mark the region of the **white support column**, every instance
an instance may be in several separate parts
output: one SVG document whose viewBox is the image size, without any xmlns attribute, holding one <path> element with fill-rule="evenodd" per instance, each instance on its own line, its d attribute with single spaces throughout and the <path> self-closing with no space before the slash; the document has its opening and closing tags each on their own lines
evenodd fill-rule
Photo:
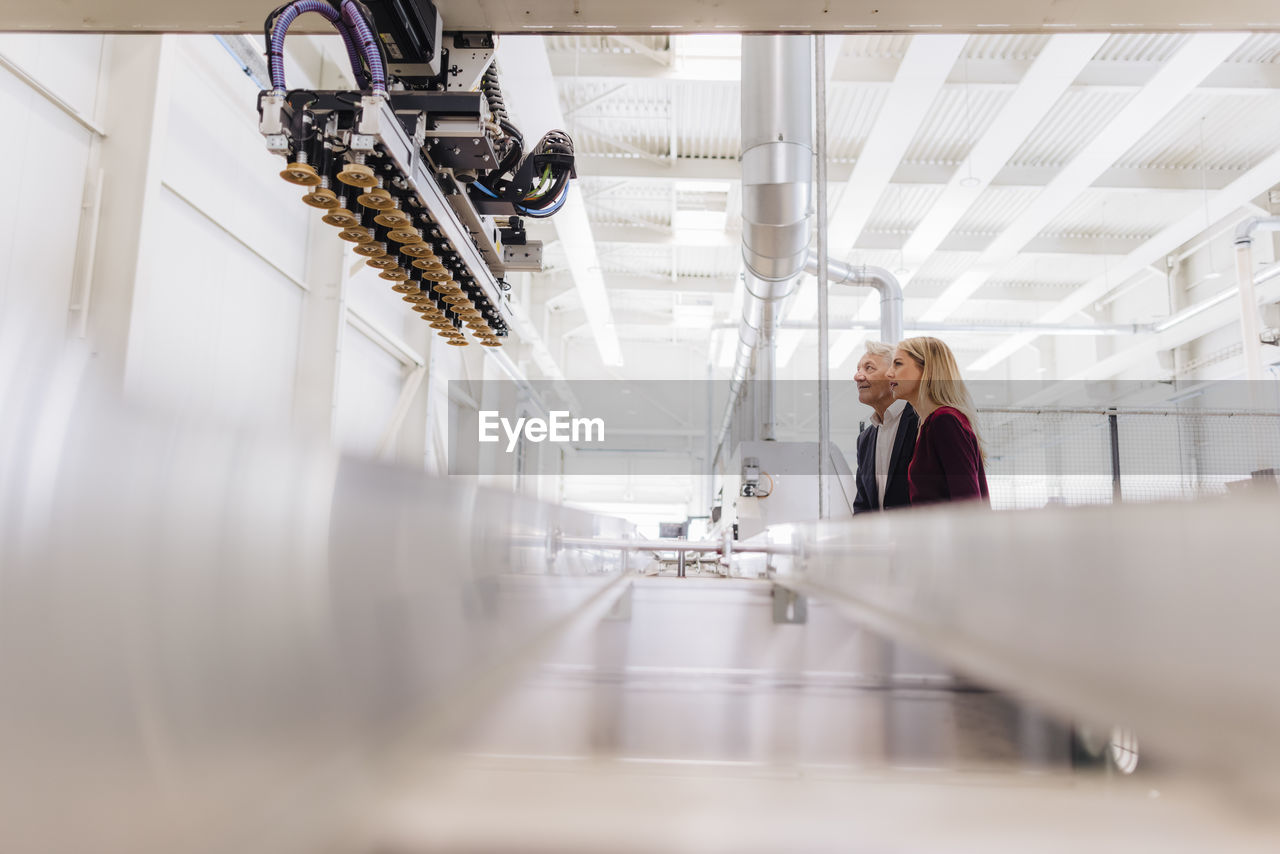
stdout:
<svg viewBox="0 0 1280 854">
<path fill-rule="evenodd" d="M 86 282 L 94 294 L 82 326 L 93 357 L 92 372 L 104 391 L 121 392 L 124 388 L 136 284 L 143 278 L 153 246 L 154 229 L 148 228 L 161 188 L 164 142 L 168 124 L 169 90 L 174 47 L 170 36 L 138 35 L 114 35 L 104 41 L 104 90 L 101 94 L 103 137 L 98 154 L 103 181 L 97 233 L 84 239 L 95 241 L 93 264 Z"/>
<path fill-rule="evenodd" d="M 352 268 L 343 252 L 344 244 L 336 238 L 333 228 L 313 216 L 308 227 L 305 277 L 308 285 L 303 311 L 298 369 L 295 383 L 294 428 L 303 434 L 333 442 L 337 419 L 342 352 L 347 325 L 346 289 Z M 319 87 L 350 87 L 350 80 L 324 50 L 318 50 L 315 72 Z"/>
<path fill-rule="evenodd" d="M 346 287 L 349 277 L 342 251 L 342 242 L 337 239 L 332 227 L 323 224 L 317 216 L 309 225 L 307 240 L 306 277 L 308 289 L 304 300 L 293 415 L 295 429 L 303 435 L 332 443 L 336 424 L 343 343 L 347 327 Z"/>
</svg>

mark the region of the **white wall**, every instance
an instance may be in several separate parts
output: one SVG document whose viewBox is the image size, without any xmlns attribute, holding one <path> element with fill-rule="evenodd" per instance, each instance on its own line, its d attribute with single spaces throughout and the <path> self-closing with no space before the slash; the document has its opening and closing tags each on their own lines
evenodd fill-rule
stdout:
<svg viewBox="0 0 1280 854">
<path fill-rule="evenodd" d="M 85 199 L 86 170 L 95 134 L 8 71 L 0 68 L 0 115 L 5 116 L 4 132 L 0 134 L 0 163 L 5 164 L 7 203 L 0 207 L 0 316 L 21 317 L 20 333 L 42 339 L 61 338 L 67 330 L 69 308 L 85 281 L 77 279 L 83 203 Z M 0 35 L 0 54 L 25 70 L 77 112 L 92 120 L 98 96 L 98 69 L 104 37 L 95 35 Z"/>
<path fill-rule="evenodd" d="M 9 71 L 0 69 L 0 109 L 7 118 L 0 148 L 14 202 L 0 210 L 0 315 L 22 320 L 6 328 L 48 342 L 79 335 L 81 291 L 97 284 L 89 316 L 110 315 L 119 322 L 87 324 L 88 352 L 121 352 L 116 383 L 140 405 L 205 420 L 330 436 L 336 447 L 361 455 L 373 455 L 390 423 L 407 376 L 428 358 L 435 337 L 388 287 L 351 254 L 334 252 L 341 244 L 328 226 L 315 227 L 319 212 L 300 203 L 301 189 L 277 178 L 284 161 L 266 152 L 256 125 L 256 87 L 213 36 L 123 36 L 0 35 L 0 53 L 84 117 L 82 123 Z M 429 433 L 448 413 L 433 415 L 424 382 L 389 450 L 402 463 L 422 467 L 428 458 Z M 329 39 L 290 39 L 290 84 L 311 85 L 338 80 Z M 104 154 L 103 211 L 125 199 L 142 213 L 134 219 L 93 222 L 89 214 L 103 143 L 88 126 L 112 127 L 116 153 Z M 103 280 L 102 254 L 94 271 L 85 257 L 96 236 L 137 260 L 137 273 L 110 284 Z M 461 365 L 457 356 L 440 360 L 435 383 L 441 386 Z M 122 150 L 138 159 L 128 176 L 108 161 Z M 298 389 L 319 388 L 320 404 L 297 407 Z M 134 89 L 138 79 L 155 83 L 153 103 Z M 123 66 L 134 78 L 116 77 Z M 348 322 L 348 312 L 368 322 Z"/>
</svg>

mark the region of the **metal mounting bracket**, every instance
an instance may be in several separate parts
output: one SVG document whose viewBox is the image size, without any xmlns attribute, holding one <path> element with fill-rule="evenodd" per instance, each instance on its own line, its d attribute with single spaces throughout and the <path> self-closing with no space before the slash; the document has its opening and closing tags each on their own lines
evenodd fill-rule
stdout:
<svg viewBox="0 0 1280 854">
<path fill-rule="evenodd" d="M 782 586 L 774 584 L 771 589 L 773 620 L 774 624 L 805 624 L 807 620 L 807 598 L 791 590 Z"/>
</svg>

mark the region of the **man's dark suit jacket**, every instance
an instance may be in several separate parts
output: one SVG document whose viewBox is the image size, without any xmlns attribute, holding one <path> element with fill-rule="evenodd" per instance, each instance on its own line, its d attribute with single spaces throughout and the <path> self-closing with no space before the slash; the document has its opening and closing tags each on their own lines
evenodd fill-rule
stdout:
<svg viewBox="0 0 1280 854">
<path fill-rule="evenodd" d="M 919 425 L 918 415 L 908 403 L 902 414 L 896 434 L 889 466 L 889 476 L 885 491 L 884 509 L 880 506 L 878 489 L 875 474 L 875 452 L 879 427 L 873 424 L 862 431 L 857 440 L 857 456 L 858 466 L 856 476 L 857 489 L 853 510 L 855 514 L 909 506 L 908 469 L 913 453 Z"/>
</svg>

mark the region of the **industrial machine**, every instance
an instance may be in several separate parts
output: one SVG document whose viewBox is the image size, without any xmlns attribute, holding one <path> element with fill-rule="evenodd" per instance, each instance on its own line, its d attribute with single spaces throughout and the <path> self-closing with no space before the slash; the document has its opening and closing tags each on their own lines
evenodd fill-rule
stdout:
<svg viewBox="0 0 1280 854">
<path fill-rule="evenodd" d="M 713 530 L 718 533 L 730 530 L 735 531 L 737 540 L 748 540 L 765 532 L 770 525 L 811 522 L 819 517 L 818 486 L 818 442 L 781 442 L 760 440 L 741 442 L 731 457 L 724 475 L 719 479 L 722 502 L 720 513 Z M 853 473 L 839 448 L 829 443 L 830 476 L 825 479 L 827 519 L 852 519 L 852 504 L 857 490 Z"/>
<path fill-rule="evenodd" d="M 286 158 L 282 179 L 307 189 L 302 202 L 323 211 L 323 219 L 451 345 L 466 346 L 469 339 L 496 348 L 509 333 L 511 317 L 506 306 L 509 270 L 541 270 L 541 244 L 527 239 L 523 219 L 551 217 L 565 202 L 574 173 L 573 142 L 564 131 L 550 131 L 527 152 L 522 134 L 508 119 L 494 55 L 497 39 L 492 33 L 448 32 L 431 0 L 297 0 L 273 10 L 263 25 L 272 87 L 259 94 L 260 129 L 270 150 Z M 288 90 L 284 77 L 283 45 L 289 26 L 307 11 L 324 16 L 343 38 L 358 91 Z"/>
</svg>

